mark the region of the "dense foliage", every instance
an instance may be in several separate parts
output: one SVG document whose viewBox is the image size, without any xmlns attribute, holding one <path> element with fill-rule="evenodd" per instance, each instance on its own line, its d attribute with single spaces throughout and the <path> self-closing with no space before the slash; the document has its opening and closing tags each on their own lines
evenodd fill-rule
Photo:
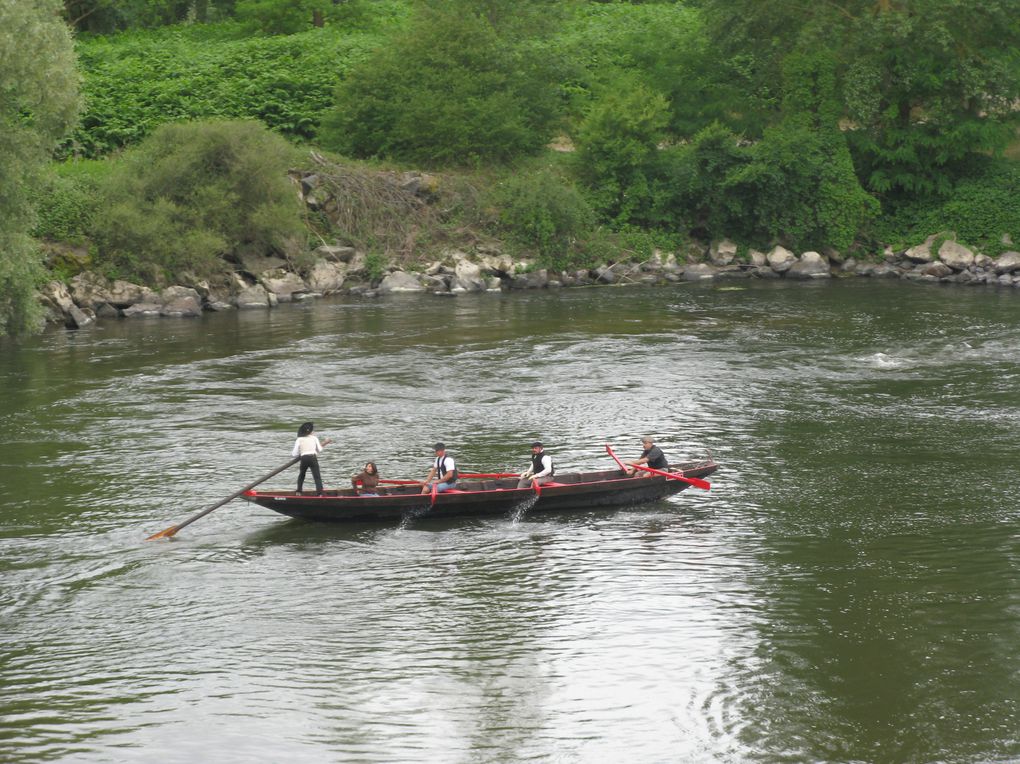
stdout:
<svg viewBox="0 0 1020 764">
<path fill-rule="evenodd" d="M 58 5 L 54 0 L 0 0 L 0 334 L 20 332 L 32 326 L 38 313 L 33 291 L 40 273 L 40 256 L 29 236 L 35 213 L 31 200 L 31 190 L 39 185 L 41 171 L 54 144 L 74 122 L 78 108 L 78 83 L 70 34 L 57 15 Z"/>
<path fill-rule="evenodd" d="M 153 278 L 159 271 L 200 270 L 246 249 L 278 248 L 294 220 L 281 212 L 273 235 L 255 235 L 228 221 L 219 231 L 185 199 L 152 192 L 171 177 L 151 144 L 131 150 L 164 124 L 242 118 L 257 121 L 292 142 L 314 142 L 340 153 L 351 181 L 372 175 L 376 161 L 458 170 L 467 187 L 489 186 L 490 193 L 445 195 L 427 223 L 413 222 L 415 247 L 380 244 L 385 253 L 438 247 L 456 226 L 488 230 L 555 267 L 590 259 L 610 259 L 615 247 L 641 257 L 656 242 L 727 236 L 762 247 L 779 241 L 795 248 L 901 245 L 946 230 L 993 253 L 1006 233 L 1020 240 L 1016 163 L 999 155 L 1017 155 L 1020 80 L 1020 0 L 833 0 L 829 2 L 718 0 L 624 2 L 613 0 L 63 0 L 64 16 L 77 29 L 86 112 L 60 155 L 73 158 L 40 187 L 16 150 L 0 154 L 4 230 L 31 226 L 30 199 L 42 206 L 34 234 L 51 240 L 99 242 L 100 259 L 112 268 Z M 313 234 L 347 236 L 369 248 L 389 239 L 376 231 L 391 211 L 370 209 L 377 198 L 370 193 L 349 208 L 366 215 L 368 233 L 349 220 L 346 234 L 310 216 Z M 19 301 L 25 305 L 36 258 L 0 254 L 0 274 L 18 269 Z M 279 158 L 286 146 L 235 124 L 237 139 Z M 194 165 L 175 181 L 189 188 L 228 188 L 238 180 L 209 180 Z M 16 140 L 34 106 L 28 105 L 0 141 Z M 159 139 L 164 149 L 181 150 L 170 130 Z M 14 72 L 42 63 L 22 55 Z M 175 251 L 157 241 L 176 238 L 186 245 Z M 32 146 L 42 152 L 59 130 Z M 216 201 L 209 214 L 232 214 Z M 25 239 L 5 252 L 25 252 Z M 567 155 L 548 152 L 550 140 Z M 145 202 L 133 209 L 130 194 Z"/>
<path fill-rule="evenodd" d="M 497 187 L 497 201 L 501 210 L 500 220 L 509 238 L 538 255 L 542 262 L 550 267 L 562 268 L 568 265 L 580 239 L 589 233 L 594 223 L 592 210 L 577 189 L 549 169 L 544 168 L 535 172 L 514 174 Z"/>
<path fill-rule="evenodd" d="M 552 136 L 560 114 L 552 56 L 536 57 L 523 39 L 513 36 L 538 0 L 522 0 L 509 15 L 500 11 L 501 5 L 480 0 L 446 0 L 420 3 L 409 27 L 352 70 L 337 90 L 337 105 L 324 121 L 318 140 L 327 147 L 358 157 L 389 157 L 429 164 L 465 164 L 478 160 L 504 160 L 538 151 Z"/>
<path fill-rule="evenodd" d="M 165 275 L 188 271 L 200 277 L 223 270 L 225 258 L 284 253 L 302 236 L 303 229 L 298 201 L 285 173 L 294 154 L 285 141 L 255 122 L 224 122 L 164 125 L 122 158 L 114 172 L 103 182 L 101 204 L 94 220 L 94 237 L 99 246 L 98 261 L 108 269 L 150 283 L 159 283 Z"/>
<path fill-rule="evenodd" d="M 973 157 L 1002 149 L 1015 134 L 1020 78 L 1020 0 L 990 0 L 978 4 L 953 0 L 840 0 L 809 4 L 794 0 L 761 3 L 754 0 L 706 0 L 705 11 L 711 38 L 719 55 L 718 81 L 741 84 L 731 95 L 735 127 L 764 123 L 781 108 L 783 93 L 778 90 L 787 58 L 818 50 L 829 51 L 836 62 L 834 96 L 849 137 L 856 171 L 868 187 L 879 194 L 946 193 Z M 765 115 L 766 120 L 742 118 L 747 115 Z"/>
<path fill-rule="evenodd" d="M 238 19 L 254 30 L 271 34 L 289 34 L 334 23 L 343 24 L 359 19 L 371 5 L 378 5 L 380 0 L 64 0 L 64 18 L 78 32 L 104 34 L 131 29 L 148 29 L 185 22 L 205 22 Z"/>
<path fill-rule="evenodd" d="M 333 89 L 344 73 L 378 44 L 378 33 L 368 29 L 339 34 L 332 27 L 284 37 L 245 37 L 236 23 L 211 27 L 175 27 L 149 32 L 130 32 L 116 37 L 87 40 L 79 46 L 82 65 L 86 73 L 84 86 L 87 108 L 67 150 L 88 157 L 97 157 L 140 140 L 163 122 L 193 119 L 256 118 L 279 133 L 298 140 L 313 137 L 322 114 L 331 106 Z"/>
</svg>

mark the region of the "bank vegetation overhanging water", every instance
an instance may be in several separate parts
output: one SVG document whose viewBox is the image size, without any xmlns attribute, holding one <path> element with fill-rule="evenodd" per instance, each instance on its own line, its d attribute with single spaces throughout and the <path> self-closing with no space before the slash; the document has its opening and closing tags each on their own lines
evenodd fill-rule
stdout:
<svg viewBox="0 0 1020 764">
<path fill-rule="evenodd" d="M 1020 288 L 1020 251 L 1009 249 L 994 258 L 957 241 L 952 233 L 935 233 L 907 248 L 886 247 L 876 255 L 846 254 L 831 247 L 797 252 L 779 244 L 762 251 L 727 238 L 707 243 L 688 238 L 674 248 L 656 247 L 643 239 L 644 252 L 626 248 L 618 239 L 599 262 L 553 264 L 550 257 L 499 235 L 498 228 L 481 224 L 454 226 L 443 223 L 447 205 L 479 193 L 478 188 L 463 188 L 464 178 L 434 173 L 368 170 L 330 161 L 312 151 L 309 169 L 289 171 L 289 182 L 299 201 L 309 237 L 323 242 L 309 252 L 293 246 L 269 253 L 241 251 L 201 275 L 187 268 L 172 276 L 154 269 L 151 281 L 133 280 L 90 269 L 86 250 L 51 242 L 51 260 L 75 275 L 48 281 L 39 292 L 49 323 L 79 329 L 99 319 L 150 317 L 195 317 L 206 311 L 265 309 L 281 304 L 343 293 L 371 298 L 392 293 L 427 293 L 448 296 L 471 292 L 552 289 L 606 285 L 654 285 L 751 279 L 817 280 L 860 277 L 1001 288 Z M 325 239 L 338 231 L 358 232 L 360 241 L 373 241 L 374 248 L 352 245 L 351 237 Z M 1008 248 L 1013 242 L 1004 235 L 1001 245 Z"/>
<path fill-rule="evenodd" d="M 35 287 L 49 281 L 44 290 L 51 320 L 79 326 L 97 314 L 160 313 L 253 304 L 339 290 L 466 289 L 536 287 L 586 283 L 741 277 L 822 278 L 855 273 L 1013 286 L 1012 238 L 1020 238 L 1020 145 L 1018 134 L 1020 0 L 993 0 L 977 8 L 926 0 L 869 8 L 841 1 L 817 8 L 744 2 L 519 2 L 511 15 L 485 0 L 210 3 L 65 3 L 61 19 L 57 0 L 33 0 L 4 11 L 0 58 L 22 61 L 2 82 L 12 95 L 0 116 L 19 126 L 0 162 L 0 331 L 17 333 L 40 318 Z M 289 158 L 313 144 L 348 167 L 338 175 Z M 81 282 L 136 296 L 86 300 Z M 30 60 L 19 55 L 28 39 L 39 53 Z M 298 167 L 287 186 L 286 167 Z"/>
</svg>

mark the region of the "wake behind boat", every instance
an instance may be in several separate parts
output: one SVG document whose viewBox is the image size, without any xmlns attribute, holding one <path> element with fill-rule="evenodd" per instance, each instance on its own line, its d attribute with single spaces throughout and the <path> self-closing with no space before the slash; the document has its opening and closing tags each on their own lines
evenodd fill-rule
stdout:
<svg viewBox="0 0 1020 764">
<path fill-rule="evenodd" d="M 554 480 L 537 488 L 517 488 L 517 477 L 491 478 L 466 476 L 458 481 L 456 489 L 436 494 L 423 494 L 417 481 L 381 481 L 379 495 L 359 495 L 352 489 L 325 490 L 321 495 L 299 494 L 295 491 L 267 491 L 247 490 L 241 495 L 244 499 L 290 517 L 326 522 L 365 521 L 398 521 L 406 517 L 426 513 L 431 517 L 506 515 L 530 500 L 534 502 L 527 512 L 581 511 L 596 508 L 630 506 L 656 501 L 687 489 L 691 483 L 714 473 L 719 466 L 711 459 L 682 463 L 667 472 L 631 477 L 621 469 L 589 472 L 557 473 Z"/>
</svg>

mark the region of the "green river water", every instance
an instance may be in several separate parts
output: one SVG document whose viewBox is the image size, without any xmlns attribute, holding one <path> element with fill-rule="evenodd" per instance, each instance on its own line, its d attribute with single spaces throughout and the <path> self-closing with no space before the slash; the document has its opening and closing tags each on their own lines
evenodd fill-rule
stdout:
<svg viewBox="0 0 1020 764">
<path fill-rule="evenodd" d="M 191 320 L 114 321 L 0 345 L 0 762 L 1004 762 L 1020 758 L 1020 295 L 1007 291 L 859 281 L 848 283 L 581 289 L 557 292 L 326 300 Z M 520 471 L 539 436 L 562 469 L 610 469 L 604 443 L 633 458 L 649 432 L 675 462 L 712 453 L 721 466 L 708 493 L 693 489 L 651 506 L 563 514 L 349 526 L 303 523 L 237 500 L 165 541 L 144 541 L 288 460 L 297 425 L 308 418 L 336 442 L 321 458 L 326 483 L 341 486 L 369 458 L 389 477 L 424 477 L 434 441 L 444 440 L 462 469 Z M 266 485 L 292 488 L 296 469 Z"/>
</svg>

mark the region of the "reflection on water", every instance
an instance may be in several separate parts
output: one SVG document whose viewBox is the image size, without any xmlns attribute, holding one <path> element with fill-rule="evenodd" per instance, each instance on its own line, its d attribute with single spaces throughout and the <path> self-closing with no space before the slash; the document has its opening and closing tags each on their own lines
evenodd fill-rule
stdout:
<svg viewBox="0 0 1020 764">
<path fill-rule="evenodd" d="M 57 332 L 0 348 L 0 519 L 0 761 L 508 761 L 979 761 L 1020 759 L 1020 633 L 1020 485 L 1013 475 L 1020 438 L 1020 300 L 992 291 L 856 283 L 819 285 L 748 284 L 746 288 L 601 289 L 539 294 L 325 301 L 195 320 L 106 323 L 77 333 Z M 322 458 L 325 481 L 342 485 L 368 459 L 387 477 L 423 477 L 436 439 L 444 439 L 464 470 L 520 472 L 528 463 L 530 441 L 541 436 L 562 470 L 606 468 L 605 442 L 627 457 L 650 432 L 675 460 L 713 454 L 722 465 L 710 493 L 692 491 L 644 508 L 532 516 L 523 505 L 506 518 L 447 521 L 411 516 L 398 525 L 318 526 L 235 501 L 160 544 L 142 541 L 286 461 L 296 425 L 308 418 L 337 442 Z"/>
</svg>

